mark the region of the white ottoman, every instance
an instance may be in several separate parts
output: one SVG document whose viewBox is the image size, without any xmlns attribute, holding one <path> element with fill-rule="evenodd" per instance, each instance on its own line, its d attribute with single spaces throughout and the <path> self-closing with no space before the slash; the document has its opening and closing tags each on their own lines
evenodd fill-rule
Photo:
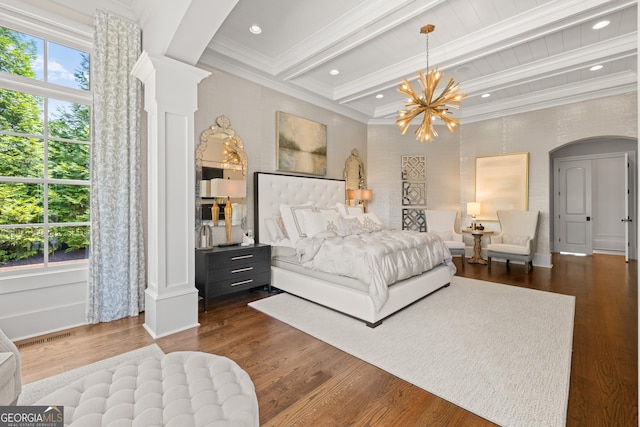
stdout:
<svg viewBox="0 0 640 427">
<path fill-rule="evenodd" d="M 257 399 L 253 383 L 247 373 L 231 360 L 225 357 L 199 352 L 173 352 L 159 358 L 151 357 L 135 362 L 127 362 L 116 367 L 95 372 L 64 387 L 37 401 L 33 405 L 64 406 L 65 426 L 173 426 L 177 427 L 204 426 L 259 426 Z"/>
</svg>

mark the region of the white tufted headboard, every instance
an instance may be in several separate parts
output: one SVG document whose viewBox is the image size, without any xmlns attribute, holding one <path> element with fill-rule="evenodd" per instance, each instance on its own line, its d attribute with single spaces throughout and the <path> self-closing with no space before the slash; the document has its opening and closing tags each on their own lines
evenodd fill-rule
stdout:
<svg viewBox="0 0 640 427">
<path fill-rule="evenodd" d="M 280 215 L 280 204 L 303 204 L 310 201 L 317 206 L 326 207 L 345 202 L 345 180 L 299 176 L 260 172 L 254 172 L 254 227 L 256 234 L 256 241 L 260 243 L 269 243 L 268 233 L 263 232 L 265 225 L 265 218 L 272 218 Z"/>
</svg>

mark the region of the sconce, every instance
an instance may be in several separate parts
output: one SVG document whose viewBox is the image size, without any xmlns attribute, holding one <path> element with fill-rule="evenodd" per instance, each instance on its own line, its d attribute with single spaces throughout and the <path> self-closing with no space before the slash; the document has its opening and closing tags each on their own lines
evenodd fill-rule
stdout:
<svg viewBox="0 0 640 427">
<path fill-rule="evenodd" d="M 366 189 L 358 189 L 354 190 L 348 190 L 348 196 L 350 200 L 358 200 L 363 207 L 363 211 L 365 212 L 367 211 L 366 206 L 366 201 L 372 200 L 372 190 Z"/>
<path fill-rule="evenodd" d="M 476 216 L 480 214 L 481 210 L 481 207 L 479 202 L 468 202 L 467 205 L 467 214 L 472 216 L 472 229 L 476 231 Z"/>
<path fill-rule="evenodd" d="M 221 246 L 229 246 L 233 245 L 231 242 L 232 206 L 229 198 L 244 198 L 246 195 L 246 182 L 242 180 L 223 179 L 217 178 L 211 180 L 211 193 L 213 197 L 225 197 L 227 200 L 224 211 L 226 234 L 226 245 L 218 245 Z M 215 226 L 217 224 L 219 213 L 219 208 L 215 200 L 212 209 L 212 217 Z"/>
</svg>

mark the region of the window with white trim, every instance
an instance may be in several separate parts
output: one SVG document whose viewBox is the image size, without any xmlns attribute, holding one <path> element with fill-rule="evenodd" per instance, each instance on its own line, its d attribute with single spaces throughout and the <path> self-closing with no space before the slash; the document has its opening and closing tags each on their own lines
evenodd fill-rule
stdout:
<svg viewBox="0 0 640 427">
<path fill-rule="evenodd" d="M 17 271 L 23 273 L 25 268 L 46 268 L 69 263 L 85 262 L 88 257 L 90 217 L 90 180 L 91 114 L 92 94 L 90 84 L 90 55 L 86 47 L 55 39 L 40 31 L 20 31 L 9 26 L 0 25 L 0 274 Z"/>
</svg>

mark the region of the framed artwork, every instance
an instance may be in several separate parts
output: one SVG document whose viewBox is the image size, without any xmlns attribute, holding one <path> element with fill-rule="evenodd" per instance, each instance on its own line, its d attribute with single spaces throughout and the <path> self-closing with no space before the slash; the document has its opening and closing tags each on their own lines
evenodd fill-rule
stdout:
<svg viewBox="0 0 640 427">
<path fill-rule="evenodd" d="M 276 154 L 277 170 L 281 171 L 302 173 L 322 176 L 326 175 L 327 165 L 327 129 L 326 125 L 277 110 L 276 117 L 277 136 L 276 147 Z"/>
<path fill-rule="evenodd" d="M 477 220 L 498 221 L 496 210 L 528 210 L 528 173 L 529 153 L 523 153 L 509 154 L 476 158 L 475 183 L 475 201 L 480 203 L 481 213 L 477 216 Z"/>
</svg>

